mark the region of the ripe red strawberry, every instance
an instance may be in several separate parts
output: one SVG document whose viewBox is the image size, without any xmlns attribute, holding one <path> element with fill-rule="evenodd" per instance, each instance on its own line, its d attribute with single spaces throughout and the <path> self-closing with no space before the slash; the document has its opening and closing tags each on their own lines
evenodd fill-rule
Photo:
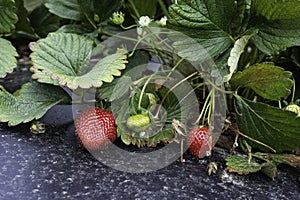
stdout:
<svg viewBox="0 0 300 200">
<path fill-rule="evenodd" d="M 111 112 L 94 107 L 89 107 L 83 111 L 79 114 L 75 121 L 76 134 L 79 141 L 86 149 L 91 150 L 97 150 L 103 147 L 111 141 L 112 143 L 116 138 L 116 133 L 115 120 L 113 115 Z"/>
<path fill-rule="evenodd" d="M 195 157 L 200 158 L 206 156 L 207 156 L 210 154 L 211 148 L 213 142 L 211 141 L 209 141 L 210 135 L 208 128 L 204 127 L 197 127 L 193 129 L 192 129 L 189 134 L 188 137 L 188 143 L 191 154 Z"/>
</svg>

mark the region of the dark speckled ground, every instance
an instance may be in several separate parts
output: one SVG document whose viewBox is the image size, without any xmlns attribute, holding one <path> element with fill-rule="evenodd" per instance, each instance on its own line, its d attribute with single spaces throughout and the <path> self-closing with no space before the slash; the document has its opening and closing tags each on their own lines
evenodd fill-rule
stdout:
<svg viewBox="0 0 300 200">
<path fill-rule="evenodd" d="M 165 168 L 155 172 L 143 174 L 131 174 L 118 171 L 105 166 L 91 156 L 89 152 L 81 150 L 77 145 L 72 122 L 72 116 L 70 107 L 64 106 L 57 106 L 42 119 L 49 124 L 45 134 L 35 135 L 29 132 L 29 124 L 9 128 L 4 124 L 0 124 L 0 161 L 0 198 L 9 200 L 16 199 L 194 199 L 300 199 L 300 194 L 297 170 L 287 166 L 282 166 L 275 181 L 271 180 L 259 173 L 246 176 L 241 176 L 227 173 L 224 167 L 224 152 L 218 148 L 212 159 L 218 163 L 220 169 L 216 175 L 208 176 L 206 170 L 207 160 L 195 160 L 186 153 L 186 163 L 182 164 L 178 161 Z M 50 124 L 60 122 L 60 127 L 55 127 Z"/>
</svg>

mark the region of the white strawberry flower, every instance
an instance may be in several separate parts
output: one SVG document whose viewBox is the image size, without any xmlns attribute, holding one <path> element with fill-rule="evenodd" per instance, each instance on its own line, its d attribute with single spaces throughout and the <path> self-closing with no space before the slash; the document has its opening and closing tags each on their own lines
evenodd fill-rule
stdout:
<svg viewBox="0 0 300 200">
<path fill-rule="evenodd" d="M 161 18 L 159 22 L 161 26 L 166 26 L 167 18 L 166 16 L 165 16 Z"/>
<path fill-rule="evenodd" d="M 138 22 L 138 23 L 141 27 L 145 27 L 148 26 L 151 21 L 149 17 L 147 16 L 141 16 Z"/>
</svg>

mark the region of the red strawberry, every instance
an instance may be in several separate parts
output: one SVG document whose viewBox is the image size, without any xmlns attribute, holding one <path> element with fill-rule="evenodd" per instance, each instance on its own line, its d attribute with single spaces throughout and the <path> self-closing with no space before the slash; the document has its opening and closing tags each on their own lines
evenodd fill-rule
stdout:
<svg viewBox="0 0 300 200">
<path fill-rule="evenodd" d="M 79 141 L 86 149 L 91 150 L 96 150 L 101 148 L 111 141 L 112 143 L 116 138 L 116 133 L 115 120 L 113 115 L 111 112 L 94 107 L 89 107 L 83 111 L 79 114 L 75 121 L 76 134 Z"/>
<path fill-rule="evenodd" d="M 199 158 L 206 156 L 207 156 L 210 154 L 211 148 L 213 142 L 211 141 L 209 141 L 211 136 L 210 135 L 208 128 L 204 127 L 197 127 L 193 129 L 192 129 L 189 134 L 188 137 L 188 142 L 190 151 L 193 156 Z"/>
</svg>

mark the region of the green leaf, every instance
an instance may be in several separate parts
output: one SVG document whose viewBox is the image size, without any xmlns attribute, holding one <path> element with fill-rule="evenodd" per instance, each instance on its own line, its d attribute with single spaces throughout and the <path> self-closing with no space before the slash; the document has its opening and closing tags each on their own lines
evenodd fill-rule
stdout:
<svg viewBox="0 0 300 200">
<path fill-rule="evenodd" d="M 294 30 L 286 30 L 279 28 L 275 28 L 269 27 L 265 25 L 263 25 L 258 29 L 260 29 L 259 34 L 255 36 L 254 35 L 253 40 L 256 46 L 263 52 L 269 55 L 276 54 L 287 49 L 289 47 L 293 46 L 300 45 L 300 41 L 299 37 L 300 33 L 300 29 Z"/>
<path fill-rule="evenodd" d="M 120 134 L 122 142 L 127 145 L 134 144 L 132 145 L 137 145 L 138 147 L 142 147 L 146 146 L 150 147 L 154 147 L 158 144 L 162 142 L 170 142 L 175 137 L 171 128 L 167 128 L 163 130 L 148 138 L 144 138 L 136 137 L 133 135 L 129 135 L 131 134 L 127 133 L 120 129 L 118 129 L 118 134 Z"/>
<path fill-rule="evenodd" d="M 96 30 L 91 26 L 83 24 L 67 24 L 62 26 L 55 32 L 58 33 L 73 33 L 85 36 L 90 39 L 91 39 L 97 43 L 98 42 L 99 42 L 97 38 L 98 36 L 98 30 Z"/>
<path fill-rule="evenodd" d="M 96 0 L 77 0 L 77 2 L 80 8 L 81 15 L 85 17 L 89 23 L 95 23 L 103 22 L 107 20 L 111 17 L 113 13 L 121 8 L 122 4 L 120 0 L 100 0 L 102 1 Z M 82 20 L 84 20 L 83 17 Z"/>
<path fill-rule="evenodd" d="M 168 87 L 163 87 L 161 88 L 156 92 L 161 101 L 164 97 L 165 99 L 162 105 L 162 106 L 166 111 L 166 113 L 162 112 L 161 114 L 167 114 L 166 119 L 166 123 L 170 123 L 171 124 L 174 118 L 175 119 L 182 121 L 181 122 L 185 124 L 192 117 L 191 113 L 196 112 L 195 107 L 195 103 L 197 99 L 193 97 L 187 98 L 185 97 L 189 95 L 189 91 L 191 91 L 191 88 L 185 83 L 184 83 L 177 87 L 171 92 L 169 92 L 169 88 L 171 88 L 170 86 Z M 175 85 L 174 82 L 173 83 L 169 85 Z M 177 80 L 173 80 L 171 81 L 176 81 Z"/>
<path fill-rule="evenodd" d="M 135 112 L 139 113 L 142 110 L 144 109 L 142 108 L 146 109 L 149 105 L 150 101 L 148 95 L 146 93 L 142 93 L 142 90 L 138 88 L 138 89 L 135 90 L 135 94 L 134 95 L 131 99 L 131 105 L 133 108 L 134 112 L 131 113 L 137 113 Z M 141 100 L 140 106 L 139 108 L 139 103 L 141 97 Z M 141 94 L 142 95 L 142 99 L 141 96 Z M 141 110 L 139 110 L 140 108 Z"/>
<path fill-rule="evenodd" d="M 131 77 L 126 76 L 122 76 L 120 79 L 119 78 L 117 82 L 114 86 L 116 87 L 110 87 L 110 90 L 112 93 L 109 99 L 111 101 L 113 101 L 123 97 L 129 90 L 132 82 Z"/>
<path fill-rule="evenodd" d="M 139 15 L 142 16 L 149 16 L 150 18 L 154 18 L 155 16 L 156 11 L 157 7 L 157 0 L 146 0 L 140 1 L 142 0 L 129 0 L 129 2 L 131 1 L 132 5 L 133 3 L 135 7 L 136 8 Z M 130 3 L 127 4 L 129 5 L 127 5 L 130 9 L 130 13 L 134 14 L 134 17 L 136 14 Z"/>
<path fill-rule="evenodd" d="M 46 4 L 45 5 L 49 10 L 52 13 L 62 18 L 74 20 L 78 20 L 77 21 L 81 20 L 82 16 L 80 5 L 79 6 L 78 0 L 63 0 L 65 1 L 57 0 L 47 0 Z"/>
<path fill-rule="evenodd" d="M 124 75 L 123 76 L 116 78 L 110 83 L 104 83 L 101 87 L 97 89 L 97 93 L 99 93 L 99 97 L 102 99 L 108 99 L 109 101 L 113 101 L 121 99 L 125 97 L 126 98 L 129 96 L 125 94 L 128 93 L 132 83 L 131 77 Z"/>
<path fill-rule="evenodd" d="M 238 66 L 238 62 L 241 55 L 244 51 L 245 46 L 247 45 L 248 41 L 249 40 L 251 36 L 247 35 L 246 35 L 236 40 L 236 41 L 233 48 L 231 49 L 229 58 L 228 59 L 228 64 L 230 73 L 224 76 L 223 79 L 224 82 L 228 82 L 231 78 L 233 74 L 236 70 Z"/>
<path fill-rule="evenodd" d="M 210 1 L 200 0 L 179 0 L 178 4 L 174 4 L 169 7 L 169 13 L 171 17 L 168 21 L 168 25 L 172 28 L 181 32 L 194 39 L 206 49 L 211 56 L 215 56 L 219 55 L 227 50 L 232 44 L 234 40 L 230 34 L 230 25 L 232 21 L 236 14 L 236 5 L 234 0 L 222 1 L 224 0 L 214 0 Z M 195 49 L 190 47 L 194 47 L 194 40 L 193 43 L 189 43 L 185 42 L 183 43 L 188 51 L 189 47 L 192 54 Z M 198 52 L 195 56 L 204 54 Z M 204 51 L 201 48 L 200 51 Z"/>
<path fill-rule="evenodd" d="M 224 84 L 224 76 L 228 75 L 230 73 L 228 67 L 227 62 L 228 64 L 228 59 L 230 55 L 230 49 L 229 49 L 221 55 L 215 60 L 214 61 L 216 65 L 216 69 L 211 70 L 211 74 L 210 74 L 215 80 L 215 84 L 218 86 L 220 86 Z"/>
<path fill-rule="evenodd" d="M 268 105 L 263 103 L 255 102 L 250 101 L 236 95 L 236 106 L 238 114 L 237 117 L 237 123 L 240 131 L 246 135 L 271 147 L 279 153 L 285 151 L 289 151 L 299 147 L 300 141 L 300 125 L 300 118 L 293 113 L 289 111 L 285 111 Z M 255 143 L 251 141 L 247 141 L 250 145 L 259 149 L 263 151 L 270 151 L 259 144 Z"/>
<path fill-rule="evenodd" d="M 12 72 L 15 67 L 17 66 L 17 61 L 16 56 L 18 56 L 17 52 L 13 45 L 12 45 L 10 41 L 0 38 L 0 47 L 1 45 L 0 52 L 0 78 L 2 78 L 6 76 L 6 74 Z"/>
<path fill-rule="evenodd" d="M 122 1 L 118 0 L 100 0 L 102 1 L 96 0 L 92 0 L 93 4 L 93 12 L 95 13 L 99 16 L 100 22 L 103 22 L 109 19 L 113 13 L 113 12 L 117 11 L 121 8 L 122 4 Z"/>
<path fill-rule="evenodd" d="M 122 133 L 121 135 L 121 139 L 124 144 L 129 145 L 131 144 L 131 136 L 126 133 Z"/>
<path fill-rule="evenodd" d="M 45 6 L 50 9 L 49 10 L 50 12 L 55 14 L 59 17 L 78 21 L 82 20 L 86 20 L 90 23 L 94 23 L 94 19 L 96 13 L 98 17 L 100 22 L 102 22 L 106 20 L 111 16 L 113 12 L 117 11 L 121 6 L 122 5 L 120 0 L 100 0 L 102 1 L 96 0 L 63 0 L 65 1 L 57 0 L 48 0 Z"/>
<path fill-rule="evenodd" d="M 273 180 L 275 179 L 277 172 L 277 165 L 271 162 L 265 162 L 267 163 L 263 163 L 261 166 L 261 170 L 262 172 Z"/>
<path fill-rule="evenodd" d="M 41 5 L 33 10 L 30 14 L 29 17 L 31 24 L 35 32 L 36 33 L 41 37 L 45 37 L 49 34 L 48 33 L 56 31 L 59 28 L 60 24 L 60 18 L 55 15 L 51 14 L 48 10 L 44 5 Z"/>
<path fill-rule="evenodd" d="M 17 8 L 16 12 L 18 17 L 18 21 L 15 25 L 16 29 L 16 33 L 20 35 L 21 36 L 29 37 L 30 38 L 35 39 L 37 38 L 32 27 L 28 18 L 28 13 L 24 6 L 23 1 L 24 0 L 15 0 L 16 10 Z"/>
<path fill-rule="evenodd" d="M 172 123 L 173 119 L 182 119 L 179 101 L 178 97 L 172 92 L 171 91 L 168 95 L 169 88 L 163 87 L 157 91 L 157 94 L 160 100 L 162 100 L 165 96 L 165 99 L 163 103 L 163 107 L 167 112 L 167 121 L 170 123 Z M 180 90 L 183 91 L 181 92 L 186 91 L 186 88 Z M 185 120 L 186 118 L 186 116 L 182 116 L 184 117 Z M 189 105 L 190 106 L 194 104 Z M 184 109 L 183 111 L 185 111 Z"/>
<path fill-rule="evenodd" d="M 232 31 L 233 31 L 235 35 L 239 35 L 247 30 L 248 22 L 249 24 L 251 3 L 252 0 L 239 0 L 237 1 L 236 2 L 237 6 L 236 17 L 233 19 L 231 27 L 230 27 Z"/>
<path fill-rule="evenodd" d="M 132 56 L 128 58 L 128 63 L 127 68 L 122 72 L 125 74 L 129 73 L 133 81 L 140 79 L 145 71 L 144 67 L 138 67 L 140 66 L 144 66 L 149 63 L 150 58 L 149 54 L 143 51 L 137 50 Z M 131 72 L 135 71 L 134 72 L 134 73 Z"/>
<path fill-rule="evenodd" d="M 299 156 L 292 154 L 279 154 L 265 153 L 257 152 L 253 155 L 258 158 L 259 158 L 268 162 L 271 162 L 277 165 L 281 164 L 285 164 L 289 165 L 293 167 L 299 167 L 300 165 L 300 156 Z"/>
<path fill-rule="evenodd" d="M 14 29 L 15 29 L 15 27 L 14 25 L 18 20 L 17 16 L 15 12 L 16 10 L 15 5 L 15 1 L 13 0 L 0 0 L 0 34 L 9 33 Z"/>
<path fill-rule="evenodd" d="M 138 68 L 138 66 L 146 64 L 149 60 L 149 56 L 147 53 L 140 51 L 137 50 L 132 56 L 128 58 L 128 63 L 126 68 L 122 72 L 123 75 L 119 78 L 115 78 L 113 82 L 109 83 L 104 83 L 102 87 L 97 90 L 100 96 L 100 98 L 105 99 L 109 99 L 109 101 L 112 101 L 117 100 L 121 98 L 127 98 L 126 93 L 129 89 L 133 80 L 135 80 L 139 79 L 143 76 L 142 73 L 144 73 L 145 69 L 143 68 Z M 103 51 L 101 50 L 96 50 L 94 49 L 93 53 L 99 53 Z M 101 48 L 99 45 L 98 46 Z"/>
<path fill-rule="evenodd" d="M 116 53 L 105 57 L 98 62 L 96 64 L 92 69 L 92 70 L 82 76 L 75 79 L 73 80 L 77 81 L 79 86 L 83 88 L 98 87 L 100 87 L 103 83 L 104 82 L 112 82 L 114 78 L 113 76 L 119 76 L 121 75 L 121 71 L 119 71 L 126 68 L 127 59 L 126 61 L 127 55 L 127 51 L 123 49 L 124 50 L 118 51 Z"/>
<path fill-rule="evenodd" d="M 151 147 L 155 147 L 158 143 L 163 142 L 168 142 L 172 141 L 172 140 L 174 137 L 174 133 L 172 129 L 170 128 L 166 128 L 164 129 L 158 133 L 151 137 L 147 140 L 147 146 Z"/>
<path fill-rule="evenodd" d="M 247 68 L 245 70 L 234 75 L 230 82 L 232 87 L 236 89 L 240 87 L 248 87 L 254 90 L 256 93 L 264 98 L 272 100 L 280 100 L 280 98 L 288 96 L 290 93 L 290 89 L 293 85 L 293 81 L 291 79 L 293 73 L 286 71 L 282 68 L 275 65 L 271 63 L 262 63 L 260 64 L 254 65 Z"/>
<path fill-rule="evenodd" d="M 292 47 L 291 57 L 294 63 L 299 67 L 300 67 L 300 46 L 298 46 L 293 48 Z"/>
<path fill-rule="evenodd" d="M 95 10 L 94 9 L 94 0 L 77 0 L 77 2 L 80 8 L 81 15 L 83 16 L 90 22 L 94 23 Z M 81 20 L 85 20 L 84 19 L 82 16 Z"/>
<path fill-rule="evenodd" d="M 90 71 L 87 72 L 92 51 L 93 42 L 85 37 L 74 34 L 66 33 L 50 33 L 47 38 L 39 40 L 39 41 L 31 47 L 33 52 L 31 55 L 33 65 L 32 69 L 34 72 L 33 78 L 35 78 L 42 82 L 54 84 L 65 85 L 71 89 L 82 88 L 100 87 L 105 82 L 110 82 L 113 80 L 113 76 L 118 76 L 121 74 L 120 70 L 125 68 L 126 58 L 126 50 L 120 50 L 116 53 L 105 57 L 95 64 Z"/>
<path fill-rule="evenodd" d="M 64 85 L 66 80 L 60 80 L 60 84 L 56 76 L 58 74 L 70 77 L 74 77 L 83 72 L 88 68 L 88 64 L 91 55 L 93 42 L 85 37 L 74 34 L 64 33 L 50 33 L 47 38 L 39 40 L 39 41 L 31 46 L 31 50 L 34 52 L 30 56 L 32 59 L 33 65 L 32 70 L 34 71 L 33 78 L 37 79 L 41 82 L 54 84 L 59 85 L 59 84 Z M 69 85 L 73 88 L 75 86 Z"/>
<path fill-rule="evenodd" d="M 252 38 L 253 41 L 258 48 L 265 53 L 269 55 L 275 54 L 286 49 L 286 48 L 297 45 L 300 45 L 300 11 L 300 1 L 296 0 L 282 1 L 284 0 L 270 2 L 269 0 L 254 0 L 251 5 L 252 23 L 255 26 L 259 29 L 259 33 Z"/>
<path fill-rule="evenodd" d="M 51 107 L 69 98 L 68 94 L 62 89 L 58 87 L 50 85 L 42 84 L 35 82 L 31 82 L 23 85 L 21 89 L 16 91 L 13 95 L 8 92 L 2 87 L 0 89 L 0 122 L 8 122 L 10 126 L 18 125 L 23 122 L 24 123 L 28 122 L 34 119 L 38 119 L 42 117 Z"/>
<path fill-rule="evenodd" d="M 43 2 L 45 1 L 37 0 L 23 0 L 24 2 L 24 6 L 28 12 L 32 12 L 33 10 L 39 6 L 40 6 L 45 3 Z"/>
<path fill-rule="evenodd" d="M 261 165 L 257 163 L 252 160 L 249 162 L 248 158 L 246 158 L 238 156 L 231 156 L 226 158 L 226 165 L 229 172 L 234 172 L 240 174 L 248 174 L 252 172 L 256 172 L 260 170 L 261 170 Z"/>
<path fill-rule="evenodd" d="M 291 154 L 276 154 L 266 153 L 256 152 L 253 156 L 262 160 L 267 161 L 261 165 L 262 167 L 261 171 L 268 176 L 274 180 L 277 170 L 277 165 L 281 164 L 285 164 L 289 165 L 293 167 L 299 167 L 300 165 L 300 156 L 295 155 Z"/>
<path fill-rule="evenodd" d="M 68 33 L 84 34 L 92 32 L 93 30 L 80 24 L 67 24 L 62 26 L 55 32 L 59 33 L 63 33 L 61 32 Z"/>
</svg>

